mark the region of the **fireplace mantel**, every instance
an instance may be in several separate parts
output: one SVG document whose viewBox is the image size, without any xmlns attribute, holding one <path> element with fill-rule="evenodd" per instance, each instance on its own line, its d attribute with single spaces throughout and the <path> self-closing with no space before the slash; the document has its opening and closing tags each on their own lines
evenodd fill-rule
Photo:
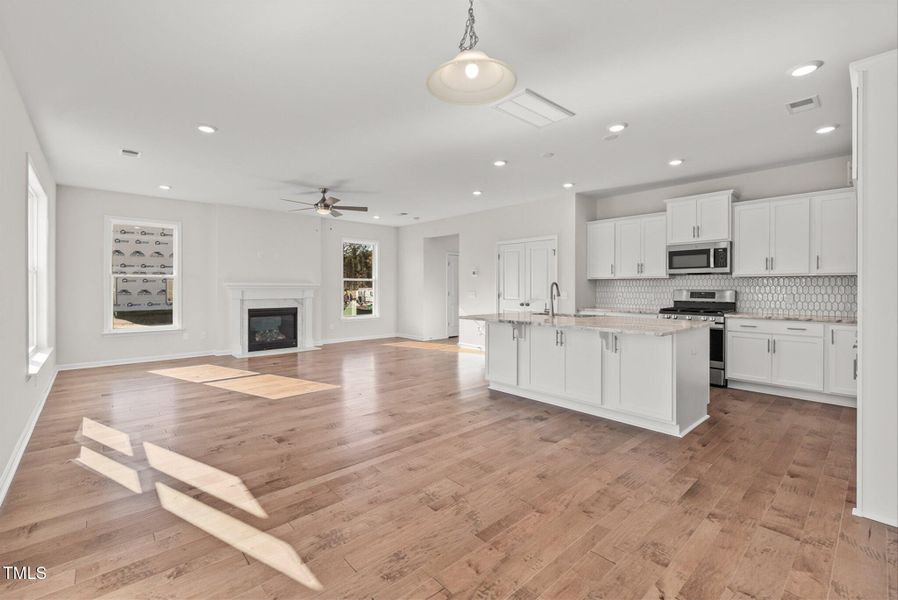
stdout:
<svg viewBox="0 0 898 600">
<path fill-rule="evenodd" d="M 242 357 L 278 353 L 295 352 L 316 349 L 313 336 L 314 324 L 314 297 L 318 288 L 318 284 L 303 282 L 248 282 L 228 282 L 223 284 L 229 295 L 228 324 L 228 350 L 234 357 Z M 297 306 L 297 328 L 298 348 L 248 353 L 247 334 L 247 314 L 249 308 L 280 308 Z"/>
</svg>

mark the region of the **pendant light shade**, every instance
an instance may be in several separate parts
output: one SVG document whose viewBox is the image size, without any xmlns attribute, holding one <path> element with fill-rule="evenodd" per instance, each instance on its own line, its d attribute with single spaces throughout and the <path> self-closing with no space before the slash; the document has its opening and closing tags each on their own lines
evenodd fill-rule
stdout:
<svg viewBox="0 0 898 600">
<path fill-rule="evenodd" d="M 463 50 L 456 57 L 440 66 L 432 72 L 427 82 L 428 89 L 433 95 L 441 100 L 454 104 L 473 105 L 491 103 L 509 94 L 516 86 L 516 76 L 512 69 L 505 63 L 477 50 Z"/>
<path fill-rule="evenodd" d="M 427 82 L 428 89 L 433 95 L 441 100 L 454 104 L 473 105 L 490 103 L 502 98 L 510 93 L 516 85 L 516 75 L 507 63 L 491 58 L 485 53 L 474 49 L 480 39 L 475 31 L 475 20 L 473 0 L 469 0 L 468 16 L 463 35 L 458 45 L 459 51 L 458 55 L 432 72 Z"/>
</svg>

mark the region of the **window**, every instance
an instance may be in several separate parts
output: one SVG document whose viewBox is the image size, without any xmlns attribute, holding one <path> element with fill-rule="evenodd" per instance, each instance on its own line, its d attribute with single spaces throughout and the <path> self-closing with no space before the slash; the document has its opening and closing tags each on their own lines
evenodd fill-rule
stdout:
<svg viewBox="0 0 898 600">
<path fill-rule="evenodd" d="M 176 223 L 155 222 L 113 217 L 106 217 L 106 224 L 106 319 L 104 329 L 106 333 L 130 333 L 180 329 L 180 301 L 179 256 L 180 225 Z"/>
<path fill-rule="evenodd" d="M 377 290 L 377 246 L 375 242 L 352 241 L 343 241 L 343 318 L 351 318 L 376 317 L 378 313 L 376 300 Z"/>
<path fill-rule="evenodd" d="M 29 159 L 28 166 L 27 203 L 27 288 L 28 295 L 27 314 L 27 342 L 28 376 L 36 374 L 40 369 L 50 354 L 48 334 L 49 309 L 48 290 L 49 283 L 48 272 L 49 234 L 48 199 Z"/>
</svg>

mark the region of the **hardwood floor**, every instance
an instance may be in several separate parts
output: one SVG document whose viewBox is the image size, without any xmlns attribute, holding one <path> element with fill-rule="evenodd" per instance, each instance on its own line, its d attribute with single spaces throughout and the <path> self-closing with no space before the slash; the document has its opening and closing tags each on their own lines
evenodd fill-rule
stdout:
<svg viewBox="0 0 898 600">
<path fill-rule="evenodd" d="M 713 389 L 710 419 L 681 440 L 486 390 L 482 355 L 395 346 L 388 341 L 334 344 L 316 353 L 247 359 L 205 358 L 60 373 L 0 514 L 0 565 L 47 567 L 46 581 L 0 581 L 0 596 L 14 598 L 442 598 L 745 599 L 898 599 L 898 530 L 850 515 L 854 500 L 855 412 L 851 409 L 732 390 Z M 334 384 L 338 388 L 274 400 L 154 374 L 149 370 L 207 364 Z"/>
</svg>

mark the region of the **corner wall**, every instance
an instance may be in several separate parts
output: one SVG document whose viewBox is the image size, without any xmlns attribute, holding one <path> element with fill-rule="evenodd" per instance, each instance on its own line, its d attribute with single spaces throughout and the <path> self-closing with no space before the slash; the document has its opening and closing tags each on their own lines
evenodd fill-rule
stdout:
<svg viewBox="0 0 898 600">
<path fill-rule="evenodd" d="M 31 378 L 27 378 L 27 322 L 26 316 L 27 292 L 27 157 L 29 157 L 48 197 L 49 238 L 48 261 L 48 289 L 49 307 L 48 340 L 51 347 L 56 346 L 55 307 L 55 259 L 56 185 L 4 56 L 0 52 L 0 221 L 3 225 L 3 232 L 0 236 L 0 252 L 3 258 L 0 269 L 3 284 L 2 307 L 0 311 L 0 403 L 0 502 L 2 502 L 56 373 L 57 353 L 52 353 L 40 372 Z"/>
</svg>

